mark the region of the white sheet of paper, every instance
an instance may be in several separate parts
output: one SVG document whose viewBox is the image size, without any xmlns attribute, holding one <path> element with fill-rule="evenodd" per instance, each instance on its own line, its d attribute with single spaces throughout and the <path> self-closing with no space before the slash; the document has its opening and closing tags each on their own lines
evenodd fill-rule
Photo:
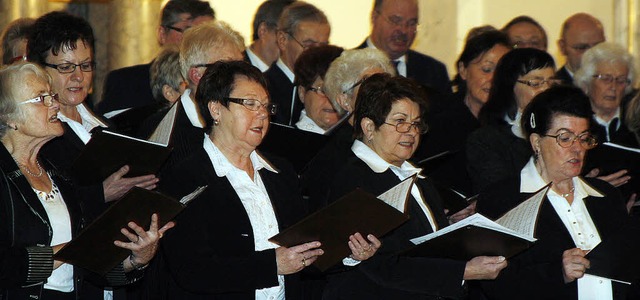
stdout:
<svg viewBox="0 0 640 300">
<path fill-rule="evenodd" d="M 496 223 L 530 237 L 534 236 L 535 227 L 540 207 L 550 187 L 550 184 L 537 193 L 508 212 L 500 218 L 496 220 Z"/>
<path fill-rule="evenodd" d="M 383 201 L 396 209 L 401 212 L 405 213 L 406 202 L 412 186 L 415 180 L 416 176 L 415 175 L 404 180 L 398 184 L 387 191 L 378 196 L 377 198 Z"/>
</svg>

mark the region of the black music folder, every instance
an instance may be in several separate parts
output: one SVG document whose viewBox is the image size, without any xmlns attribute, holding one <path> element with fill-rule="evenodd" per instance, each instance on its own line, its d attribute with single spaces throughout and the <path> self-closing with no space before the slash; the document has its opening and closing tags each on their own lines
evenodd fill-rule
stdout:
<svg viewBox="0 0 640 300">
<path fill-rule="evenodd" d="M 329 136 L 301 130 L 294 127 L 275 123 L 271 123 L 267 134 L 257 149 L 261 151 L 277 155 L 288 160 L 294 167 L 299 175 L 306 165 L 310 162 L 329 140 Z"/>
<path fill-rule="evenodd" d="M 608 238 L 602 241 L 585 256 L 590 262 L 590 268 L 585 271 L 585 273 L 606 278 L 623 283 L 630 284 L 640 278 L 640 240 L 637 239 L 640 234 L 640 225 L 637 218 L 634 218 Z"/>
</svg>

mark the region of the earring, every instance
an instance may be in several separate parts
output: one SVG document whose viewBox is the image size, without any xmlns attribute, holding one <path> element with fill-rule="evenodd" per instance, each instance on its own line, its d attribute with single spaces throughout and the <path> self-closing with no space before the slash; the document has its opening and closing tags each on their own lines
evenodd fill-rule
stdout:
<svg viewBox="0 0 640 300">
<path fill-rule="evenodd" d="M 215 126 L 219 125 L 219 120 L 215 119 L 214 120 L 214 125 L 217 125 Z"/>
</svg>

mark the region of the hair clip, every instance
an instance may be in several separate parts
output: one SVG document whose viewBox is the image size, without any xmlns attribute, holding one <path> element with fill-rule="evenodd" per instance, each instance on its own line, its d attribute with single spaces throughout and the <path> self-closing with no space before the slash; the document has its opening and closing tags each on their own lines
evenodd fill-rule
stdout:
<svg viewBox="0 0 640 300">
<path fill-rule="evenodd" d="M 530 125 L 532 129 L 536 128 L 535 116 L 533 112 L 532 111 L 530 118 Z"/>
</svg>

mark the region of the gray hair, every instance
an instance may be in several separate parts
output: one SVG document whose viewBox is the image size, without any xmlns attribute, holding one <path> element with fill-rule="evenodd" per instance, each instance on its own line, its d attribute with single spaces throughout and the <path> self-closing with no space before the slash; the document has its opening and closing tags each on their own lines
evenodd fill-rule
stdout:
<svg viewBox="0 0 640 300">
<path fill-rule="evenodd" d="M 628 69 L 627 79 L 632 83 L 628 84 L 625 89 L 625 94 L 628 94 L 632 90 L 635 79 L 635 69 L 633 57 L 621 46 L 608 42 L 603 42 L 591 48 L 585 52 L 582 58 L 580 69 L 575 72 L 574 79 L 574 84 L 583 90 L 588 95 L 591 82 L 593 81 L 599 64 L 606 64 L 623 63 Z"/>
<path fill-rule="evenodd" d="M 27 83 L 25 79 L 29 74 L 33 74 L 39 79 L 51 84 L 51 78 L 48 73 L 35 63 L 23 61 L 6 66 L 0 70 L 0 137 L 5 136 L 10 122 L 25 120 L 26 117 L 17 102 L 27 99 L 16 99 L 20 90 L 28 89 Z"/>
<path fill-rule="evenodd" d="M 323 24 L 328 24 L 328 20 L 325 14 L 315 6 L 303 1 L 295 1 L 295 2 L 287 6 L 282 13 L 278 21 L 278 29 L 290 34 L 294 34 L 298 27 L 299 23 L 304 21 L 311 22 L 315 22 Z"/>
<path fill-rule="evenodd" d="M 13 21 L 7 25 L 3 31 L 1 36 L 2 44 L 2 64 L 8 64 L 12 63 L 14 58 L 15 58 L 19 55 L 23 55 L 27 53 L 19 53 L 21 54 L 14 53 L 14 47 L 16 43 L 22 40 L 26 40 L 34 23 L 35 23 L 35 19 L 29 18 L 20 18 Z"/>
<path fill-rule="evenodd" d="M 180 85 L 185 82 L 185 81 L 180 72 L 179 53 L 178 48 L 170 47 L 162 51 L 154 61 L 150 68 L 150 81 L 152 93 L 154 98 L 157 101 L 164 103 L 166 100 L 163 95 L 163 88 L 165 84 L 177 91 L 180 91 Z"/>
<path fill-rule="evenodd" d="M 386 54 L 376 49 L 368 48 L 366 49 L 358 49 L 346 50 L 336 59 L 331 64 L 325 76 L 323 86 L 325 93 L 339 114 L 343 114 L 346 112 L 337 102 L 338 95 L 344 93 L 350 98 L 354 97 L 352 86 L 361 79 L 361 74 L 366 71 L 375 68 L 380 68 L 386 73 L 395 75 L 395 70 Z"/>
</svg>

